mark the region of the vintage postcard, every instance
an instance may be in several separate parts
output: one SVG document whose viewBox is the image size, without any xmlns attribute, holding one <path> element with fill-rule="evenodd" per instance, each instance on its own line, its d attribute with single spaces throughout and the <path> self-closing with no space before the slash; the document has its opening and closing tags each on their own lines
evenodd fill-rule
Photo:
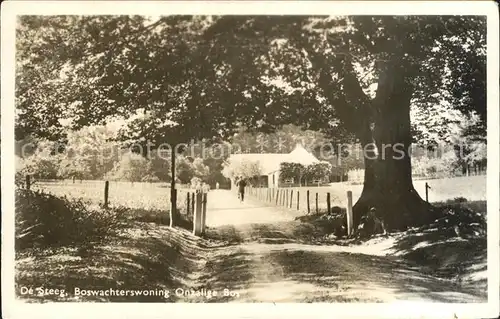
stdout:
<svg viewBox="0 0 500 319">
<path fill-rule="evenodd" d="M 276 317 L 491 318 L 499 315 L 499 39 L 498 7 L 491 1 L 402 2 L 312 1 L 206 1 L 9 1 L 2 3 L 1 19 L 2 177 L 2 314 L 5 318 L 142 317 Z"/>
</svg>

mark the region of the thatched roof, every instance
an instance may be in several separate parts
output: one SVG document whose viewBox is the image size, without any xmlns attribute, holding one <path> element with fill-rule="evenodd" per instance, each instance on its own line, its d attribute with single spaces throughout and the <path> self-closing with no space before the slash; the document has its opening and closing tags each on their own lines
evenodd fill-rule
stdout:
<svg viewBox="0 0 500 319">
<path fill-rule="evenodd" d="M 246 161 L 259 162 L 262 169 L 262 173 L 267 175 L 279 170 L 280 164 L 286 162 L 299 163 L 303 165 L 308 165 L 320 162 L 316 157 L 305 149 L 301 144 L 297 144 L 297 145 L 293 151 L 289 153 L 249 153 L 233 154 L 229 157 L 228 161 L 233 163 L 237 162 Z"/>
</svg>

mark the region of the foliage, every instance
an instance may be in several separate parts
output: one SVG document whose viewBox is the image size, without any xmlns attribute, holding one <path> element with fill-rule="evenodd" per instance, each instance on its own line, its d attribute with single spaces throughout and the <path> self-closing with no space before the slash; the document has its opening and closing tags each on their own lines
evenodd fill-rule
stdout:
<svg viewBox="0 0 500 319">
<path fill-rule="evenodd" d="M 239 176 L 250 179 L 256 176 L 262 176 L 262 167 L 258 161 L 253 161 L 245 159 L 239 161 L 229 161 L 224 164 L 224 168 L 222 172 L 225 177 L 232 179 Z"/>
<path fill-rule="evenodd" d="M 118 144 L 112 141 L 114 137 L 114 133 L 104 126 L 95 126 L 93 127 L 85 127 L 77 131 L 68 131 L 66 141 L 63 149 L 58 153 L 62 158 L 60 168 L 58 174 L 63 178 L 70 178 L 74 177 L 82 179 L 101 179 L 111 170 L 118 161 L 122 152 Z"/>
<path fill-rule="evenodd" d="M 347 171 L 351 170 L 360 169 L 364 168 L 364 155 L 362 146 L 359 144 L 347 144 L 340 148 L 338 154 L 330 161 L 333 166 L 333 171 L 340 175 L 344 175 Z"/>
<path fill-rule="evenodd" d="M 24 159 L 16 155 L 15 158 L 15 172 L 16 170 L 15 177 L 15 184 L 16 188 L 19 187 L 24 187 L 25 181 L 26 172 L 25 169 L 25 163 Z"/>
<path fill-rule="evenodd" d="M 332 166 L 330 163 L 326 162 L 321 162 L 313 164 L 307 166 L 305 172 L 305 178 L 309 181 L 319 180 L 323 180 L 330 175 L 330 174 L 332 170 Z"/>
<path fill-rule="evenodd" d="M 153 20 L 147 17 L 135 16 L 63 16 L 42 18 L 24 16 L 18 29 L 17 77 L 19 84 L 16 88 L 18 116 L 16 131 L 18 139 L 28 134 L 56 137 L 63 135 L 60 119 L 67 119 L 72 128 L 105 123 L 111 117 L 129 119 L 126 129 L 120 131 L 120 140 L 133 142 L 148 141 L 157 146 L 166 142 L 172 145 L 207 136 L 221 136 L 232 124 L 223 98 L 217 103 L 206 103 L 217 100 L 212 91 L 209 95 L 203 87 L 219 87 L 216 70 L 205 68 L 204 60 L 210 47 L 204 44 L 200 36 L 206 25 L 205 17 L 169 16 Z M 38 114 L 31 113 L 33 105 L 40 105 Z M 43 92 L 55 92 L 47 97 Z M 51 56 L 50 51 L 58 52 Z"/>
<path fill-rule="evenodd" d="M 302 222 L 308 222 L 318 227 L 321 227 L 323 231 L 322 232 L 329 235 L 333 235 L 338 238 L 343 237 L 347 235 L 347 219 L 346 209 L 338 206 L 331 207 L 331 212 L 325 212 L 318 214 L 314 214 L 297 217 L 296 220 L 300 220 Z"/>
<path fill-rule="evenodd" d="M 295 183 L 299 182 L 300 183 L 302 182 L 302 178 L 305 172 L 306 172 L 306 168 L 303 164 L 297 163 L 285 162 L 280 164 L 280 180 L 284 181 L 288 179 L 293 179 Z"/>
<path fill-rule="evenodd" d="M 142 181 L 146 176 L 152 175 L 151 163 L 147 159 L 140 155 L 130 152 L 128 152 L 122 156 L 119 162 L 116 163 L 112 170 L 108 173 L 107 178 L 111 180 L 121 181 L 138 182 Z"/>
<path fill-rule="evenodd" d="M 454 149 L 450 149 L 442 154 L 438 153 L 432 156 L 412 156 L 412 175 L 431 177 L 450 177 L 455 176 L 458 168 L 459 168 L 457 158 Z"/>
<path fill-rule="evenodd" d="M 177 159 L 176 171 L 177 177 L 182 183 L 186 184 L 190 182 L 193 177 L 196 177 L 200 179 L 205 179 L 209 174 L 209 168 L 206 166 L 201 158 L 195 158 L 193 159 L 181 156 L 180 155 Z"/>
<path fill-rule="evenodd" d="M 209 172 L 208 176 L 206 176 L 206 182 L 210 185 L 215 186 L 217 182 L 218 184 L 219 182 L 220 187 L 224 187 L 225 186 L 223 185 L 228 183 L 227 179 L 222 173 L 224 161 L 224 159 L 215 158 L 211 157 L 204 158 L 204 162 L 207 167 Z"/>
<path fill-rule="evenodd" d="M 319 149 L 324 146 L 329 146 L 330 141 L 323 133 L 311 130 L 304 129 L 298 125 L 288 124 L 277 128 L 272 132 L 258 132 L 254 129 L 243 126 L 239 127 L 238 131 L 230 140 L 232 145 L 241 147 L 241 152 L 256 153 L 290 153 L 299 142 L 308 149 L 310 149 L 318 158 L 320 155 Z M 334 152 L 336 147 L 330 147 Z"/>
<path fill-rule="evenodd" d="M 481 119 L 477 116 L 471 115 L 468 121 L 461 122 L 458 126 L 460 133 L 453 137 L 451 142 L 455 149 L 457 160 L 457 165 L 464 166 L 471 166 L 479 163 L 486 164 L 487 154 L 486 136 L 483 134 L 481 126 Z"/>
<path fill-rule="evenodd" d="M 34 154 L 26 158 L 22 159 L 22 167 L 18 170 L 24 175 L 31 175 L 37 179 L 57 179 L 59 176 L 58 172 L 61 161 L 61 157 L 55 154 L 54 153 L 54 143 L 45 141 L 44 142 L 40 142 Z"/>
<path fill-rule="evenodd" d="M 90 209 L 84 201 L 80 200 L 61 198 L 38 191 L 16 189 L 15 207 L 16 211 L 15 217 L 16 235 L 16 249 L 56 247 L 54 246 L 75 246 L 84 247 L 102 240 L 117 230 L 121 222 L 119 212 L 105 209 Z"/>
<path fill-rule="evenodd" d="M 143 117 L 130 125 L 129 139 L 144 137 L 156 143 L 163 139 L 159 133 L 175 132 L 171 129 L 175 122 L 177 134 L 168 137 L 187 141 L 188 136 L 219 137 L 235 130 L 231 123 L 245 123 L 252 127 L 270 130 L 278 125 L 292 123 L 325 130 L 332 139 L 334 131 L 354 131 L 369 113 L 364 111 L 366 97 L 359 89 L 369 93 L 388 60 L 400 61 L 405 67 L 405 75 L 415 87 L 414 104 L 432 102 L 429 98 L 433 94 L 451 101 L 460 101 L 460 110 L 485 108 L 482 97 L 484 93 L 483 60 L 485 54 L 484 19 L 477 17 L 426 16 L 376 17 L 306 17 L 230 16 L 212 17 L 168 16 L 152 21 L 140 16 L 100 16 L 84 17 L 63 17 L 23 17 L 18 32 L 18 107 L 21 111 L 17 127 L 19 132 L 38 130 L 39 135 L 50 135 L 60 127 L 59 116 L 73 114 L 71 124 L 75 127 L 101 122 L 110 116 L 131 116 L 143 111 Z M 56 86 L 58 95 L 47 97 L 40 93 Z M 199 119 L 212 117 L 213 121 L 195 121 L 199 127 L 193 128 L 192 117 L 195 113 Z M 31 114 L 31 105 L 44 105 L 39 112 Z M 35 120 L 42 119 L 41 115 L 49 115 L 41 128 Z M 354 84 L 343 87 L 339 84 L 344 78 Z M 52 59 L 46 59 L 47 52 L 56 52 Z M 243 108 L 251 102 L 260 108 Z M 336 75 L 334 80 L 324 77 L 327 73 Z M 344 100 L 355 102 L 347 109 Z M 96 76 L 96 70 L 103 70 L 102 76 Z M 238 79 L 239 74 L 246 74 L 245 79 Z M 282 79 L 282 85 L 272 81 Z M 209 122 L 217 123 L 217 128 L 211 126 Z M 444 92 L 453 91 L 452 97 Z"/>
<path fill-rule="evenodd" d="M 456 236 L 463 238 L 486 238 L 487 223 L 486 208 L 485 206 L 482 211 L 479 207 L 474 207 L 473 203 L 470 203 L 462 198 L 456 198 L 452 201 L 435 205 L 440 209 L 440 216 L 428 227 L 434 227 L 439 229 L 442 231 L 446 231 Z"/>
<path fill-rule="evenodd" d="M 209 175 L 210 171 L 209 167 L 204 163 L 203 159 L 199 158 L 195 158 L 192 163 L 191 163 L 194 174 L 194 176 L 200 178 L 200 179 L 204 179 Z"/>
<path fill-rule="evenodd" d="M 290 163 L 286 162 L 280 164 L 280 180 L 292 179 L 296 182 L 302 183 L 303 180 L 308 181 L 323 180 L 331 175 L 332 169 L 332 165 L 328 162 L 324 161 L 322 162 L 305 166 L 301 164 L 297 163 Z"/>
<path fill-rule="evenodd" d="M 460 101 L 460 110 L 484 108 L 485 103 L 479 104 L 484 85 L 481 69 L 484 55 L 484 20 L 478 17 L 416 16 L 386 17 L 306 17 L 230 16 L 212 17 L 168 16 L 152 21 L 140 16 L 111 16 L 73 17 L 23 17 L 18 32 L 18 105 L 21 112 L 17 131 L 38 130 L 41 136 L 51 134 L 60 127 L 57 116 L 73 114 L 71 124 L 76 127 L 103 121 L 109 116 L 133 116 L 143 111 L 143 116 L 130 124 L 131 131 L 123 135 L 133 139 L 141 137 L 156 143 L 163 139 L 159 133 L 178 132 L 168 137 L 187 141 L 189 136 L 214 137 L 226 135 L 236 129 L 231 123 L 241 123 L 268 131 L 282 124 L 294 123 L 328 132 L 330 139 L 345 128 L 352 133 L 370 112 L 364 112 L 366 97 L 359 88 L 369 93 L 388 60 L 401 61 L 405 67 L 405 74 L 415 87 L 414 103 L 433 103 L 427 98 L 433 94 L 451 101 Z M 49 114 L 46 126 L 30 125 L 43 114 Z M 39 91 L 45 91 L 57 85 L 59 89 L 54 97 L 43 96 Z M 199 127 L 193 128 L 192 117 L 195 113 L 199 119 L 212 117 L 213 121 L 195 121 Z M 30 114 L 31 105 L 43 103 L 44 108 L 35 114 Z M 339 84 L 344 78 L 354 84 L 343 87 Z M 53 59 L 43 58 L 51 51 L 57 52 Z M 478 71 L 466 77 L 467 68 Z M 243 108 L 251 102 L 260 108 Z M 343 100 L 354 102 L 349 110 Z M 328 73 L 336 75 L 334 80 L 324 76 Z M 96 70 L 103 70 L 102 76 L 96 77 Z M 238 79 L 239 74 L 246 74 L 245 79 Z M 282 79 L 282 85 L 272 81 Z M 213 128 L 209 122 L 218 123 Z M 453 70 L 449 75 L 445 68 Z"/>
<path fill-rule="evenodd" d="M 19 143 L 19 152 L 23 159 L 23 173 L 28 174 L 32 174 L 37 178 L 44 179 L 67 178 L 90 179 L 102 179 L 105 174 L 109 172 L 118 159 L 121 151 L 118 146 L 110 140 L 113 136 L 111 131 L 104 127 L 86 127 L 78 131 L 67 131 L 65 142 L 57 142 L 40 139 L 28 139 Z"/>
<path fill-rule="evenodd" d="M 198 177 L 193 177 L 190 181 L 191 188 L 193 188 L 198 189 L 200 186 L 202 182 L 202 180 Z"/>
<path fill-rule="evenodd" d="M 186 184 L 190 182 L 190 181 L 194 176 L 194 172 L 192 164 L 188 158 L 182 157 L 178 157 L 176 160 L 176 176 L 180 181 L 181 183 Z"/>
</svg>

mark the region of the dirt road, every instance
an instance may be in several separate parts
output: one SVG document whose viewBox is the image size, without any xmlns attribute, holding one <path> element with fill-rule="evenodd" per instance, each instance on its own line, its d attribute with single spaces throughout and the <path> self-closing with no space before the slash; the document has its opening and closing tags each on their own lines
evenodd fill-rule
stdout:
<svg viewBox="0 0 500 319">
<path fill-rule="evenodd" d="M 311 245 L 300 243 L 294 240 L 308 230 L 301 228 L 301 224 L 292 220 L 297 213 L 284 211 L 278 208 L 260 203 L 251 198 L 247 198 L 244 203 L 240 203 L 235 194 L 229 191 L 218 190 L 210 192 L 207 213 L 207 223 L 212 234 L 217 234 L 230 241 L 235 239 L 238 243 L 218 252 L 207 265 L 207 271 L 213 274 L 203 286 L 221 290 L 226 289 L 237 292 L 239 296 L 217 298 L 213 301 L 244 302 L 389 302 L 397 300 L 408 301 L 449 302 L 486 302 L 486 293 L 467 291 L 450 281 L 424 275 L 418 270 L 392 257 L 350 253 L 347 247 Z"/>
</svg>

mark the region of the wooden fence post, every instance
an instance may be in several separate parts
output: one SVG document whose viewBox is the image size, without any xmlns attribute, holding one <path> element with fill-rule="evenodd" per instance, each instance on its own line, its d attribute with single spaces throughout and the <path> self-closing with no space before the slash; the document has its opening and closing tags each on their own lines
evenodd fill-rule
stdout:
<svg viewBox="0 0 500 319">
<path fill-rule="evenodd" d="M 109 191 L 109 181 L 105 181 L 104 196 L 104 207 L 107 208 L 108 208 Z"/>
<path fill-rule="evenodd" d="M 170 216 L 170 227 L 174 227 L 176 223 L 177 211 L 177 204 L 176 206 L 177 200 L 177 189 L 171 189 L 171 195 L 173 198 L 171 199 Z"/>
<path fill-rule="evenodd" d="M 331 195 L 328 191 L 327 196 L 327 213 L 329 214 L 331 211 Z"/>
<path fill-rule="evenodd" d="M 26 175 L 26 180 L 25 185 L 27 190 L 30 190 L 31 184 L 31 177 L 30 175 Z"/>
<path fill-rule="evenodd" d="M 428 191 L 431 187 L 429 186 L 427 182 L 425 184 L 425 191 L 426 201 L 429 202 L 428 195 Z"/>
<path fill-rule="evenodd" d="M 310 192 L 311 191 L 307 190 L 307 194 L 306 198 L 307 204 L 307 214 L 310 214 Z"/>
<path fill-rule="evenodd" d="M 201 234 L 204 234 L 205 232 L 206 220 L 207 202 L 207 193 L 203 193 L 202 205 L 202 209 L 201 228 Z"/>
<path fill-rule="evenodd" d="M 316 192 L 315 198 L 316 210 L 316 214 L 320 213 L 319 212 L 318 201 L 318 193 Z"/>
<path fill-rule="evenodd" d="M 194 213 L 193 226 L 193 234 L 198 237 L 201 233 L 202 229 L 202 193 L 198 192 L 196 194 L 196 208 Z"/>
<path fill-rule="evenodd" d="M 297 210 L 299 210 L 299 202 L 300 200 L 299 191 L 297 191 Z"/>
<path fill-rule="evenodd" d="M 352 201 L 352 191 L 348 191 L 347 194 L 348 199 L 347 212 L 347 233 L 350 237 L 353 231 L 353 220 Z"/>
<path fill-rule="evenodd" d="M 195 207 L 195 193 L 193 193 L 195 192 L 191 193 L 191 210 L 190 210 L 194 217 Z"/>
<path fill-rule="evenodd" d="M 292 208 L 293 202 L 293 190 L 291 190 L 290 193 L 290 204 L 289 208 Z"/>
</svg>

